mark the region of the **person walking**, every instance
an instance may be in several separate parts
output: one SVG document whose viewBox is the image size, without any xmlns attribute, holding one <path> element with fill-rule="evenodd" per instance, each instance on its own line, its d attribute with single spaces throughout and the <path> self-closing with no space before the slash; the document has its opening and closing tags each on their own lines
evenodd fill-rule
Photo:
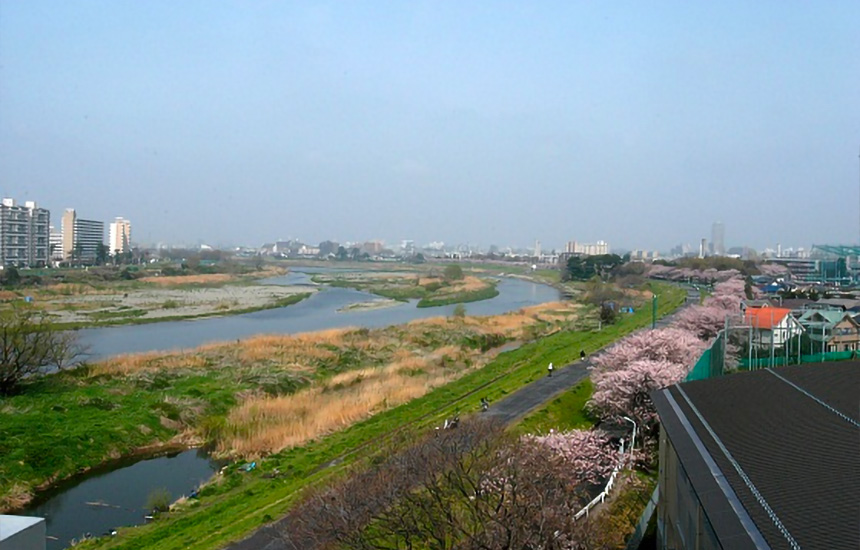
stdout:
<svg viewBox="0 0 860 550">
<path fill-rule="evenodd" d="M 585 352 L 586 351 L 582 350 L 580 352 L 580 358 L 583 362 L 585 360 L 586 356 Z"/>
<path fill-rule="evenodd" d="M 550 362 L 548 366 L 548 376 L 551 377 L 552 377 L 553 372 L 554 368 L 552 362 Z"/>
</svg>

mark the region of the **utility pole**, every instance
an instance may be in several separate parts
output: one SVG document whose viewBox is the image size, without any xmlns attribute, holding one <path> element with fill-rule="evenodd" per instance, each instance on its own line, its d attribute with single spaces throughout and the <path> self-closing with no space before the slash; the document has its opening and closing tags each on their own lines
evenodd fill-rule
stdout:
<svg viewBox="0 0 860 550">
<path fill-rule="evenodd" d="M 652 330 L 656 328 L 657 312 L 657 303 L 658 299 L 656 294 L 655 293 L 652 297 Z"/>
</svg>

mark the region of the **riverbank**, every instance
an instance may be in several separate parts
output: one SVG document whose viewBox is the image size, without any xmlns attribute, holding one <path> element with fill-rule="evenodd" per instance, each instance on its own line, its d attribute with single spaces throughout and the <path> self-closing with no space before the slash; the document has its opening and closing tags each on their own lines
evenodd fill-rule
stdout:
<svg viewBox="0 0 860 550">
<path fill-rule="evenodd" d="M 513 340 L 533 339 L 594 314 L 574 304 L 548 304 L 494 317 L 457 319 L 434 318 L 381 329 L 342 329 L 290 336 L 257 336 L 234 343 L 208 344 L 192 350 L 122 356 L 26 383 L 21 394 L 0 400 L 0 422 L 4 427 L 4 441 L 0 442 L 0 505 L 4 508 L 19 507 L 30 499 L 37 489 L 155 444 L 211 442 L 222 456 L 255 457 L 277 452 L 342 429 L 370 415 L 415 398 L 486 364 L 485 351 Z"/>
<path fill-rule="evenodd" d="M 173 276 L 147 276 L 131 280 L 78 283 L 63 283 L 16 291 L 3 291 L 0 297 L 0 309 L 14 307 L 20 302 L 45 313 L 53 324 L 61 329 L 72 329 L 183 320 L 225 315 L 233 315 L 292 305 L 308 297 L 318 289 L 308 286 L 279 286 L 258 284 L 257 280 L 284 275 L 287 271 L 278 267 L 270 267 L 263 270 L 237 274 L 220 273 Z"/>
<path fill-rule="evenodd" d="M 155 547 L 167 550 L 220 548 L 280 516 L 308 489 L 321 485 L 359 460 L 370 459 L 377 453 L 390 449 L 394 442 L 409 432 L 430 429 L 457 412 L 478 411 L 478 397 L 485 396 L 492 402 L 545 375 L 546 363 L 562 365 L 575 360 L 581 348 L 589 354 L 650 322 L 650 312 L 640 307 L 636 313 L 622 315 L 618 323 L 602 330 L 559 331 L 500 355 L 480 369 L 472 369 L 453 383 L 446 384 L 400 406 L 383 410 L 346 428 L 309 441 L 305 444 L 266 456 L 253 472 L 243 472 L 236 466 L 229 467 L 218 480 L 201 491 L 199 500 L 179 506 L 152 524 L 132 529 L 120 529 L 118 536 L 87 542 L 83 549 L 108 548 L 137 549 Z M 660 290 L 659 315 L 665 315 L 683 302 L 683 292 L 657 284 Z"/>
<path fill-rule="evenodd" d="M 419 272 L 355 272 L 332 274 L 316 274 L 311 278 L 314 282 L 335 287 L 351 288 L 398 301 L 418 300 L 417 307 L 421 308 L 434 307 L 492 299 L 500 293 L 496 290 L 497 280 L 459 274 L 457 278 L 444 277 L 435 267 Z"/>
</svg>

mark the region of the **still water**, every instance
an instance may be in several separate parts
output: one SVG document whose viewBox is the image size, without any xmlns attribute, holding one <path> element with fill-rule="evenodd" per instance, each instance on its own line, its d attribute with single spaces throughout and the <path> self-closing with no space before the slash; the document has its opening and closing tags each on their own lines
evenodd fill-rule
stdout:
<svg viewBox="0 0 860 550">
<path fill-rule="evenodd" d="M 95 472 L 61 485 L 41 498 L 42 502 L 20 512 L 21 515 L 45 517 L 47 525 L 47 550 L 59 550 L 68 547 L 73 539 L 79 539 L 87 533 L 98 537 L 117 527 L 142 524 L 150 512 L 147 508 L 147 500 L 155 489 L 166 489 L 174 500 L 189 493 L 203 482 L 210 478 L 219 465 L 200 450 L 190 450 L 175 454 L 144 460 L 126 466 L 114 465 L 107 471 Z"/>
<path fill-rule="evenodd" d="M 416 300 L 377 310 L 337 311 L 346 306 L 380 298 L 371 294 L 351 289 L 327 287 L 323 286 L 319 292 L 296 305 L 246 314 L 193 320 L 83 330 L 79 332 L 81 343 L 87 346 L 94 359 L 124 353 L 190 348 L 212 341 L 228 341 L 259 334 L 289 334 L 352 326 L 374 328 L 409 322 L 415 319 L 451 315 L 456 305 L 428 308 L 416 308 Z M 497 285 L 499 295 L 491 299 L 465 304 L 468 315 L 497 315 L 532 305 L 559 300 L 559 292 L 549 286 L 516 279 L 502 278 Z M 265 280 L 262 284 L 291 285 L 313 285 L 310 278 L 313 273 L 336 271 L 329 268 L 303 268 L 282 277 Z"/>
</svg>

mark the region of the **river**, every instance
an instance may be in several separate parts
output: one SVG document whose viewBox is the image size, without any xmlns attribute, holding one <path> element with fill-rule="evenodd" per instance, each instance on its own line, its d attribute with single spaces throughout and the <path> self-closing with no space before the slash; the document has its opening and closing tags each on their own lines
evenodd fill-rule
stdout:
<svg viewBox="0 0 860 550">
<path fill-rule="evenodd" d="M 295 305 L 245 314 L 193 320 L 79 330 L 80 340 L 94 359 L 126 353 L 192 348 L 211 341 L 228 341 L 260 334 L 290 334 L 351 326 L 373 328 L 405 323 L 416 319 L 452 315 L 455 305 L 418 309 L 416 300 L 381 309 L 369 310 L 337 311 L 345 306 L 380 298 L 371 294 L 351 289 L 323 286 L 315 295 Z M 512 278 L 502 278 L 497 285 L 499 295 L 491 299 L 465 304 L 468 315 L 497 315 L 529 306 L 559 300 L 559 292 L 550 286 Z M 310 279 L 312 273 L 330 273 L 344 270 L 308 267 L 292 271 L 285 276 L 264 280 L 261 284 L 292 285 L 314 285 Z"/>
<path fill-rule="evenodd" d="M 81 343 L 88 347 L 92 358 L 101 358 L 123 353 L 190 348 L 212 341 L 228 341 L 264 333 L 290 334 L 351 326 L 373 328 L 405 323 L 415 319 L 451 315 L 456 305 L 418 309 L 416 300 L 377 310 L 337 311 L 349 305 L 379 298 L 357 290 L 322 286 L 318 292 L 300 303 L 286 307 L 233 316 L 83 330 L 79 332 Z M 210 477 L 218 465 L 202 451 L 191 450 L 174 455 L 116 464 L 65 483 L 39 498 L 36 503 L 20 514 L 47 517 L 48 550 L 58 550 L 68 547 L 72 538 L 79 538 L 86 533 L 101 535 L 116 527 L 140 524 L 147 513 L 146 502 L 153 490 L 164 488 L 176 499 Z M 529 306 L 559 300 L 559 291 L 549 286 L 511 278 L 502 278 L 498 284 L 499 295 L 494 298 L 465 305 L 468 315 L 497 315 Z M 264 280 L 261 284 L 317 286 L 311 281 L 312 274 L 345 271 L 328 268 L 308 268 L 291 271 L 285 276 Z"/>
</svg>

